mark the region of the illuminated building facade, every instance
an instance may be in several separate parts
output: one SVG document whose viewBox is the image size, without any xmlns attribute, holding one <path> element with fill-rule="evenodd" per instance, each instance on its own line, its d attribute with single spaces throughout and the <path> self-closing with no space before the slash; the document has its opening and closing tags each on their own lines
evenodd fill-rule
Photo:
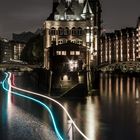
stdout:
<svg viewBox="0 0 140 140">
<path fill-rule="evenodd" d="M 83 66 L 86 65 L 97 65 L 98 63 L 98 47 L 100 42 L 99 39 L 101 27 L 101 10 L 100 1 L 98 0 L 53 0 L 53 10 L 52 12 L 48 18 L 44 23 L 43 27 L 44 31 L 44 67 L 48 69 L 51 69 L 52 63 L 50 57 L 52 57 L 50 52 L 51 48 L 55 44 L 56 48 L 54 54 L 60 57 L 64 57 L 63 56 L 67 57 L 67 62 L 71 62 L 75 63 L 75 59 L 73 62 L 72 60 L 76 58 L 77 58 L 77 62 L 82 61 Z M 76 57 L 81 55 L 84 49 L 86 52 L 86 56 L 80 57 Z M 64 47 L 58 47 L 62 45 Z M 79 63 L 78 66 L 79 68 Z"/>
<path fill-rule="evenodd" d="M 100 64 L 109 63 L 109 64 L 117 62 L 128 61 L 136 61 L 136 29 L 134 28 L 124 28 L 126 29 L 117 30 L 113 33 L 106 33 L 102 35 L 100 41 L 101 45 L 100 50 Z"/>
<path fill-rule="evenodd" d="M 137 60 L 140 60 L 140 17 L 138 18 L 137 27 Z"/>
</svg>

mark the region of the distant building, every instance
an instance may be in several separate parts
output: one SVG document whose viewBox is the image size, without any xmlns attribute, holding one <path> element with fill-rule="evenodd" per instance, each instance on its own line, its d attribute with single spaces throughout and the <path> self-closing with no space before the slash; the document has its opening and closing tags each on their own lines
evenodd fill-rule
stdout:
<svg viewBox="0 0 140 140">
<path fill-rule="evenodd" d="M 139 16 L 137 23 L 137 60 L 139 60 L 140 62 L 140 18 Z"/>
<path fill-rule="evenodd" d="M 85 58 L 81 60 L 83 64 L 88 65 L 94 65 L 94 66 L 98 64 L 98 50 L 100 42 L 99 40 L 100 36 L 101 28 L 101 8 L 100 1 L 98 0 L 63 0 L 59 1 L 57 0 L 53 0 L 53 10 L 49 17 L 48 18 L 44 23 L 43 30 L 44 28 L 44 67 L 50 70 L 52 66 L 50 60 L 50 48 L 55 41 L 56 47 L 60 50 L 55 54 L 60 55 L 65 55 L 66 47 L 73 49 L 68 51 L 73 55 L 77 56 L 77 52 L 83 48 L 86 50 L 86 58 Z M 68 57 L 67 62 L 73 60 L 73 58 Z M 73 47 L 75 46 L 80 47 L 78 51 Z M 79 61 L 79 57 L 77 57 L 77 61 Z M 82 55 L 80 53 L 80 51 L 78 55 Z M 61 43 L 63 47 L 58 47 L 61 46 Z M 70 43 L 67 42 L 72 42 Z"/>
<path fill-rule="evenodd" d="M 20 42 L 27 43 L 35 34 L 31 32 L 22 32 L 24 33 L 17 34 L 13 33 L 12 40 L 16 42 Z"/>
<path fill-rule="evenodd" d="M 10 61 L 10 59 L 12 58 L 12 54 L 11 51 L 12 53 L 11 47 L 8 40 L 6 39 L 2 39 L 4 38 L 0 39 L 0 63 Z"/>
<path fill-rule="evenodd" d="M 22 52 L 29 40 L 35 36 L 35 34 L 31 32 L 22 32 L 24 33 L 17 34 L 13 33 L 12 40 L 11 42 L 10 40 L 11 52 L 12 59 L 17 60 L 21 60 L 21 54 Z"/>
<path fill-rule="evenodd" d="M 101 36 L 100 43 L 101 43 L 100 52 L 100 64 L 109 63 L 109 64 L 117 62 L 126 61 L 136 61 L 136 29 L 134 28 L 124 28 L 126 29 L 117 30 L 113 33 L 105 33 L 105 34 Z"/>
<path fill-rule="evenodd" d="M 26 44 L 22 42 L 10 41 L 11 48 L 12 52 L 12 59 L 17 60 L 21 60 L 21 54 L 26 45 Z"/>
</svg>

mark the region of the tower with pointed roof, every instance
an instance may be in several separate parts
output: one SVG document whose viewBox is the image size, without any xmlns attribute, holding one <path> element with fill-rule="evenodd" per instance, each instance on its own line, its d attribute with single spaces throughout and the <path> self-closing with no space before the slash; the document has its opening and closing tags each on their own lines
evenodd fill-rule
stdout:
<svg viewBox="0 0 140 140">
<path fill-rule="evenodd" d="M 43 26 L 44 30 L 44 67 L 48 69 L 52 68 L 51 67 L 50 62 L 50 54 L 49 50 L 51 46 L 55 43 L 56 47 L 58 45 L 65 44 L 69 42 L 82 46 L 82 48 L 84 47 L 87 52 L 88 52 L 86 57 L 82 60 L 81 60 L 83 64 L 87 65 L 94 66 L 98 64 L 98 57 L 99 45 L 99 41 L 101 26 L 101 8 L 100 1 L 98 0 L 53 0 L 53 11 L 50 15 L 47 20 L 46 19 Z M 65 51 L 64 49 L 60 54 Z M 74 55 L 77 52 L 73 52 Z M 65 52 L 63 55 L 66 54 Z M 70 50 L 73 51 L 75 50 Z"/>
</svg>

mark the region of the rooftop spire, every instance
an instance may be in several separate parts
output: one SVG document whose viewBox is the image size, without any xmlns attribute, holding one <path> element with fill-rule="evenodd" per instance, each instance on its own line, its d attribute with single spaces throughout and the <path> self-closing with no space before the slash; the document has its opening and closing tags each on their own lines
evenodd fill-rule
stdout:
<svg viewBox="0 0 140 140">
<path fill-rule="evenodd" d="M 92 11 L 88 0 L 86 0 L 86 2 L 83 10 L 83 14 L 93 14 L 93 12 Z"/>
<path fill-rule="evenodd" d="M 59 1 L 57 0 L 53 0 L 53 12 L 56 12 L 56 9 L 59 3 Z"/>
<path fill-rule="evenodd" d="M 84 19 L 87 18 L 94 16 L 93 15 L 93 13 L 90 5 L 88 0 L 86 0 L 83 10 L 82 14 L 81 15 Z"/>
</svg>

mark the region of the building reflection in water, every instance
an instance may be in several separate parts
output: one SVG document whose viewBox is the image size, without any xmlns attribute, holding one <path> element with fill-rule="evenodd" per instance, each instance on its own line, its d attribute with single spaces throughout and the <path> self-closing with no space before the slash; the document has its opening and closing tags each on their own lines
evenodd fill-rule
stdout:
<svg viewBox="0 0 140 140">
<path fill-rule="evenodd" d="M 66 137 L 69 130 L 67 129 L 69 129 L 68 126 L 68 117 L 66 113 L 64 111 L 63 114 L 63 130 L 65 130 L 65 133 Z M 65 101 L 64 106 L 67 111 L 68 109 L 68 105 Z"/>
<path fill-rule="evenodd" d="M 128 101 L 132 99 L 132 98 L 134 99 L 138 98 L 139 94 L 139 88 L 137 84 L 136 86 L 137 80 L 136 82 L 136 77 L 131 76 L 115 75 L 108 74 L 108 77 L 107 74 L 101 74 L 100 77 L 100 93 L 102 97 L 106 97 L 107 99 L 107 96 L 109 101 L 111 104 L 112 100 L 118 102 L 123 103 L 124 100 L 127 100 Z"/>
<path fill-rule="evenodd" d="M 117 91 L 115 93 L 116 97 L 120 96 L 119 95 L 119 80 L 117 75 L 115 82 L 115 87 L 117 87 L 113 90 Z M 116 89 L 117 90 L 115 90 L 115 89 Z"/>
<path fill-rule="evenodd" d="M 136 98 L 138 101 L 139 97 L 139 92 L 137 87 L 136 92 Z"/>
<path fill-rule="evenodd" d="M 86 115 L 85 117 L 86 121 L 85 119 L 86 125 L 86 133 L 89 138 L 89 139 L 93 140 L 97 140 L 99 136 L 99 129 L 98 131 L 99 127 L 99 123 L 100 109 L 100 100 L 98 96 L 94 97 L 88 97 L 85 110 L 86 110 Z"/>
<path fill-rule="evenodd" d="M 136 78 L 134 76 L 133 78 L 132 90 L 132 94 L 134 98 L 136 94 Z"/>
<path fill-rule="evenodd" d="M 127 93 L 127 98 L 129 101 L 130 93 L 130 79 L 131 78 L 127 77 L 127 90 L 126 95 Z"/>
<path fill-rule="evenodd" d="M 100 100 L 99 96 L 95 96 L 97 97 L 87 97 L 87 99 L 83 101 L 69 102 L 70 103 L 65 102 L 64 105 L 64 106 L 69 112 L 77 125 L 80 129 L 89 139 L 93 140 L 97 140 L 100 135 L 99 134 L 99 123 L 100 109 Z M 64 112 L 63 114 L 63 126 L 65 129 L 63 130 L 68 130 L 68 118 L 66 114 Z M 79 134 L 75 128 L 73 129 L 75 139 L 79 139 L 79 138 L 83 140 L 84 138 Z"/>
<path fill-rule="evenodd" d="M 9 129 L 11 127 L 11 123 L 12 111 L 12 105 L 13 107 L 12 102 L 12 96 L 13 98 L 11 91 L 11 86 L 9 86 L 9 91 L 7 93 L 7 115 L 8 125 Z"/>
<path fill-rule="evenodd" d="M 109 88 L 108 86 L 109 93 L 109 97 L 111 101 L 112 98 L 112 84 L 111 75 L 109 75 Z"/>
<path fill-rule="evenodd" d="M 123 78 L 121 76 L 120 81 L 120 98 L 122 102 L 123 100 L 123 90 L 124 92 L 123 87 L 124 89 L 123 82 Z"/>
<path fill-rule="evenodd" d="M 100 76 L 100 88 L 99 93 L 100 91 L 101 105 L 101 115 L 106 122 L 106 128 L 109 128 L 111 133 L 110 134 L 110 138 L 108 135 L 108 139 L 121 139 L 125 138 L 130 140 L 133 136 L 133 139 L 138 139 L 140 138 L 140 134 L 138 133 L 140 129 L 139 125 L 140 121 L 140 87 L 139 83 L 140 83 L 139 78 L 140 77 L 131 75 L 111 74 L 103 74 L 103 72 Z M 114 137 L 114 133 L 116 134 Z M 110 127 L 107 126 L 109 125 Z"/>
</svg>

